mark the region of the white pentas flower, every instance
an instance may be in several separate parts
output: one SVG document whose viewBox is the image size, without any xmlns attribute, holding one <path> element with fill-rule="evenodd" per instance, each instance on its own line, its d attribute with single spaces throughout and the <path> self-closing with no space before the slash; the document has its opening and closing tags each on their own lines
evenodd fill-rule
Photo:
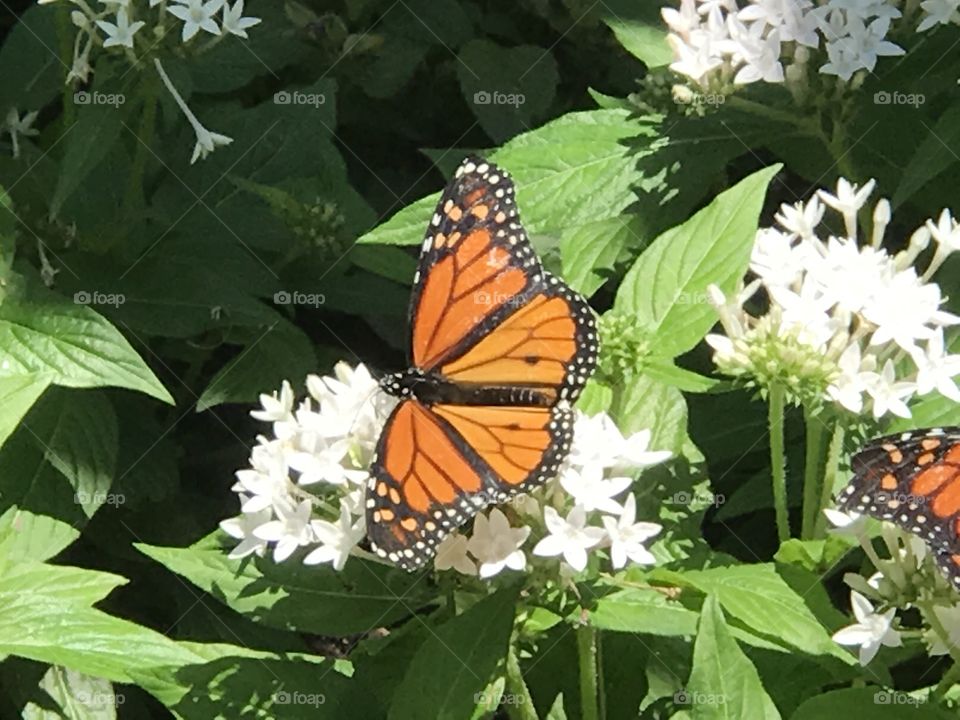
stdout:
<svg viewBox="0 0 960 720">
<path fill-rule="evenodd" d="M 604 529 L 597 527 L 587 527 L 587 512 L 581 505 L 576 505 L 564 519 L 554 507 L 546 507 L 544 513 L 544 519 L 549 534 L 537 543 L 533 550 L 534 555 L 547 556 L 563 556 L 564 560 L 575 570 L 582 571 L 586 566 L 588 560 L 586 551 L 600 543 L 604 538 Z"/>
<path fill-rule="evenodd" d="M 636 522 L 636 500 L 634 494 L 630 493 L 625 501 L 623 511 L 619 518 L 604 515 L 602 519 L 610 545 L 610 557 L 613 567 L 617 569 L 624 567 L 628 559 L 639 565 L 654 564 L 655 558 L 646 548 L 644 543 L 662 530 L 662 525 L 646 522 Z"/>
<path fill-rule="evenodd" d="M 885 0 L 873 2 L 852 2 L 836 0 L 681 0 L 678 8 L 663 8 L 662 16 L 669 29 L 668 42 L 675 54 L 671 69 L 705 88 L 721 90 L 731 81 L 735 86 L 753 83 L 805 82 L 806 66 L 810 63 L 822 73 L 848 81 L 859 71 L 873 72 L 879 57 L 902 55 L 905 50 L 887 39 L 891 23 L 902 15 L 894 4 Z M 935 10 L 937 18 L 950 17 L 945 9 L 938 6 Z M 926 0 L 932 3 L 950 3 L 954 0 Z"/>
<path fill-rule="evenodd" d="M 943 293 L 933 280 L 930 266 L 922 273 L 914 264 L 933 234 L 926 226 L 913 234 L 907 249 L 893 256 L 882 245 L 891 214 L 889 203 L 881 199 L 874 208 L 871 232 L 863 238 L 858 219 L 875 185 L 872 180 L 861 187 L 840 178 L 835 192 L 819 191 L 808 203 L 782 207 L 775 226 L 758 230 L 749 268 L 757 278 L 731 298 L 713 286 L 708 296 L 716 308 L 725 333 L 706 336 L 719 370 L 765 389 L 775 383 L 787 390 L 792 401 L 806 403 L 831 402 L 857 415 L 868 411 L 877 419 L 889 414 L 908 418 L 910 398 L 936 391 L 948 397 L 960 396 L 953 378 L 960 373 L 960 356 L 948 353 L 945 332 L 960 319 L 943 309 Z M 952 221 L 942 216 L 936 227 L 941 237 L 934 263 L 954 251 Z M 762 290 L 768 301 L 768 310 L 762 316 L 752 316 L 743 306 Z M 837 233 L 836 217 L 824 211 L 832 208 L 842 219 L 843 233 Z"/>
<path fill-rule="evenodd" d="M 183 21 L 182 36 L 182 42 L 186 43 L 202 30 L 214 35 L 221 35 L 221 30 L 215 19 L 216 15 L 224 5 L 224 0 L 174 0 L 175 4 L 167 7 L 168 12 Z M 242 14 L 242 2 L 240 9 Z"/>
<path fill-rule="evenodd" d="M 106 33 L 107 37 L 103 44 L 104 49 L 116 46 L 122 46 L 132 49 L 134 45 L 134 35 L 147 23 L 143 21 L 129 22 L 128 12 L 125 7 L 121 7 L 117 10 L 116 23 L 100 20 L 96 21 L 97 26 Z"/>
<path fill-rule="evenodd" d="M 251 17 L 243 17 L 244 5 L 244 0 L 237 0 L 232 7 L 228 3 L 224 3 L 223 8 L 222 29 L 227 32 L 238 36 L 247 39 L 248 37 L 246 30 L 257 25 L 261 22 L 261 18 Z"/>
<path fill-rule="evenodd" d="M 502 511 L 494 507 L 488 515 L 478 514 L 474 520 L 473 531 L 467 545 L 470 552 L 479 562 L 479 576 L 483 578 L 492 577 L 505 568 L 519 571 L 526 568 L 526 557 L 521 548 L 530 533 L 530 527 L 513 528 Z"/>
<path fill-rule="evenodd" d="M 241 502 L 241 516 L 222 523 L 223 530 L 241 542 L 230 555 L 237 557 L 253 553 L 262 554 L 268 546 L 273 548 L 273 559 L 282 563 L 301 547 L 312 548 L 302 560 L 308 564 L 328 563 L 339 571 L 365 535 L 365 485 L 376 438 L 363 423 L 382 428 L 392 405 L 378 400 L 369 388 L 370 375 L 365 367 L 350 368 L 343 363 L 335 369 L 335 377 L 308 377 L 310 396 L 297 406 L 292 386 L 285 381 L 278 393 L 260 395 L 261 407 L 251 412 L 252 417 L 273 426 L 273 437 L 260 436 L 251 452 L 249 467 L 237 471 L 235 489 Z"/>
<path fill-rule="evenodd" d="M 167 88 L 193 128 L 196 135 L 196 143 L 191 160 L 191 165 L 199 158 L 204 158 L 217 147 L 228 145 L 233 142 L 232 138 L 218 133 L 211 132 L 201 124 L 178 92 L 165 71 L 159 59 L 155 59 L 154 63 L 161 78 Z"/>
<path fill-rule="evenodd" d="M 834 641 L 844 646 L 859 646 L 859 663 L 865 667 L 876 655 L 881 646 L 896 647 L 902 644 L 900 633 L 892 627 L 896 608 L 891 608 L 881 614 L 875 612 L 874 607 L 868 599 L 856 591 L 851 591 L 851 605 L 857 622 L 838 631 L 833 636 Z"/>
</svg>

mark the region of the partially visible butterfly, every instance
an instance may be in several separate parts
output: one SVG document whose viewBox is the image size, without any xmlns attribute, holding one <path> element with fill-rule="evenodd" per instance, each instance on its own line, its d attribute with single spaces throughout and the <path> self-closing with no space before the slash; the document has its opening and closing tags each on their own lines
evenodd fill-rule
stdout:
<svg viewBox="0 0 960 720">
<path fill-rule="evenodd" d="M 889 521 L 921 538 L 934 553 L 938 565 L 953 585 L 960 589 L 960 426 L 918 430 L 879 438 L 872 441 L 851 459 L 855 476 L 838 498 L 840 510 L 864 513 L 876 518 Z"/>
<path fill-rule="evenodd" d="M 410 304 L 410 369 L 382 378 L 380 387 L 401 399 L 383 428 L 372 465 L 366 503 L 367 532 L 372 550 L 408 571 L 416 570 L 435 554 L 439 541 L 486 506 L 537 486 L 554 474 L 570 449 L 573 421 L 572 405 L 595 368 L 599 348 L 594 316 L 585 299 L 544 270 L 521 225 L 515 204 L 514 187 L 508 173 L 477 156 L 464 159 L 441 197 L 423 243 Z"/>
</svg>

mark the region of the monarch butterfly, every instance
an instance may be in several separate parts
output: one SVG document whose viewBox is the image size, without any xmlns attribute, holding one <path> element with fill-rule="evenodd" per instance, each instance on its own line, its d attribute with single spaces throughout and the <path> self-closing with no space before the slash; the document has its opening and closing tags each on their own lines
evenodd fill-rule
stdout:
<svg viewBox="0 0 960 720">
<path fill-rule="evenodd" d="M 852 458 L 852 467 L 856 475 L 837 500 L 841 510 L 864 513 L 882 520 L 887 520 L 920 537 L 934 553 L 937 564 L 951 583 L 960 589 L 960 426 L 917 430 L 875 439 Z"/>
<path fill-rule="evenodd" d="M 409 307 L 409 370 L 382 377 L 380 388 L 401 399 L 384 426 L 373 458 L 366 502 L 367 534 L 373 551 L 409 572 L 417 569 L 435 554 L 439 540 L 487 506 L 539 485 L 554 474 L 570 449 L 573 421 L 572 405 L 595 368 L 599 345 L 593 313 L 585 299 L 543 269 L 520 223 L 510 174 L 478 156 L 469 156 L 462 162 L 440 198 L 423 243 Z"/>
</svg>

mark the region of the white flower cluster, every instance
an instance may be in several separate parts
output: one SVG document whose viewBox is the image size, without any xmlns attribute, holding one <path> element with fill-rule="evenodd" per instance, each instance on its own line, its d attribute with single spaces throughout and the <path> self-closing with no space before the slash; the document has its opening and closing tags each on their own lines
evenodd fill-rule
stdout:
<svg viewBox="0 0 960 720">
<path fill-rule="evenodd" d="M 820 65 L 819 72 L 849 80 L 857 70 L 873 71 L 878 57 L 904 54 L 904 49 L 886 39 L 891 21 L 902 16 L 895 3 L 884 0 L 750 0 L 739 6 L 737 0 L 681 0 L 680 9 L 664 8 L 661 14 L 671 31 L 667 38 L 674 52 L 673 70 L 705 85 L 711 78 L 719 76 L 723 82 L 731 77 L 736 85 L 761 81 L 777 83 L 803 76 L 812 51 L 823 46 L 826 61 Z M 792 60 L 785 73 L 784 59 Z M 942 4 L 943 0 L 927 0 L 932 3 Z"/>
<path fill-rule="evenodd" d="M 883 559 L 878 555 L 873 540 L 866 532 L 866 516 L 855 513 L 845 513 L 829 508 L 823 511 L 834 527 L 832 533 L 855 537 L 876 570 L 868 579 L 853 573 L 844 574 L 844 581 L 850 588 L 851 605 L 856 622 L 837 631 L 833 636 L 834 641 L 845 646 L 858 647 L 859 663 L 864 666 L 872 661 L 882 646 L 897 647 L 902 644 L 902 633 L 898 628 L 897 609 L 907 609 L 917 604 L 917 597 L 925 600 L 923 610 L 930 609 L 940 627 L 925 627 L 922 636 L 930 655 L 944 655 L 960 643 L 960 606 L 952 589 L 933 564 L 924 542 L 914 535 L 905 532 L 886 522 L 881 524 L 881 536 L 889 558 Z M 931 624 L 930 618 L 925 617 L 927 626 Z M 877 611 L 878 605 L 886 609 Z"/>
<path fill-rule="evenodd" d="M 292 389 L 286 381 L 278 394 L 261 396 L 262 409 L 251 413 L 254 418 L 272 423 L 272 437 L 260 436 L 251 454 L 250 467 L 237 472 L 234 488 L 241 500 L 241 516 L 221 522 L 222 529 L 240 542 L 229 556 L 263 555 L 271 548 L 274 561 L 282 562 L 301 546 L 313 548 L 303 559 L 306 564 L 330 563 L 339 571 L 365 534 L 365 496 L 369 465 L 382 427 L 396 401 L 378 391 L 377 383 L 362 364 L 353 369 L 341 362 L 335 369 L 335 377 L 307 377 L 309 396 L 296 407 Z M 661 530 L 660 525 L 636 521 L 636 499 L 632 493 L 620 500 L 633 481 L 623 471 L 663 462 L 671 453 L 647 451 L 651 434 L 646 430 L 625 438 L 606 414 L 577 417 L 572 451 L 558 478 L 532 496 L 517 496 L 504 507 L 476 515 L 470 536 L 455 532 L 443 538 L 434 563 L 437 570 L 455 569 L 462 573 L 488 578 L 507 568 L 523 571 L 528 563 L 522 547 L 533 534 L 538 540 L 532 555 L 563 558 L 576 572 L 585 569 L 588 550 L 607 548 L 614 569 L 630 563 L 653 563 L 653 557 L 642 544 Z"/>
<path fill-rule="evenodd" d="M 231 6 L 228 0 L 174 0 L 168 5 L 166 0 L 105 0 L 99 0 L 101 7 L 95 10 L 84 0 L 66 0 L 78 8 L 71 13 L 71 20 L 78 30 L 74 45 L 73 65 L 67 79 L 86 82 L 91 71 L 90 52 L 94 45 L 100 45 L 104 48 L 119 47 L 134 51 L 136 34 L 146 26 L 150 11 L 157 6 L 161 6 L 155 19 L 155 35 L 162 37 L 166 30 L 165 18 L 170 15 L 182 22 L 181 39 L 185 44 L 202 30 L 214 36 L 229 34 L 247 38 L 246 30 L 260 23 L 260 18 L 243 17 L 244 0 L 238 0 Z M 63 0 L 38 0 L 38 4 L 48 4 Z M 152 45 L 157 45 L 157 39 L 152 39 Z"/>
<path fill-rule="evenodd" d="M 782 206 L 777 218 L 779 226 L 758 230 L 750 265 L 757 278 L 731 300 L 712 286 L 709 297 L 718 310 L 725 335 L 709 335 L 706 340 L 715 349 L 714 360 L 723 372 L 760 378 L 768 386 L 770 368 L 781 373 L 778 379 L 790 390 L 824 396 L 855 414 L 862 413 L 868 400 L 874 419 L 889 413 L 909 418 L 908 399 L 935 391 L 959 402 L 960 394 L 953 377 L 960 373 L 960 356 L 947 352 L 943 328 L 960 322 L 960 318 L 940 308 L 944 300 L 938 285 L 930 279 L 949 254 L 960 249 L 960 226 L 945 209 L 936 223 L 929 221 L 913 234 L 906 249 L 892 256 L 881 246 L 891 213 L 889 203 L 882 198 L 874 208 L 870 241 L 861 245 L 858 238 L 858 214 L 874 187 L 873 180 L 860 188 L 840 178 L 835 195 L 821 190 L 809 202 Z M 748 315 L 742 305 L 762 287 L 771 302 L 767 314 L 759 318 Z M 842 216 L 844 232 L 833 234 L 823 220 L 828 205 Z M 933 238 L 937 247 L 922 276 L 913 264 L 927 247 Z"/>
<path fill-rule="evenodd" d="M 39 5 L 66 1 L 79 8 L 71 12 L 71 21 L 78 29 L 74 42 L 72 66 L 67 76 L 67 82 L 87 83 L 92 72 L 91 51 L 96 45 L 105 49 L 118 48 L 127 55 L 131 62 L 138 62 L 135 52 L 137 34 L 151 21 L 153 28 L 153 37 L 146 41 L 145 53 L 153 52 L 167 32 L 167 18 L 173 17 L 182 24 L 180 31 L 181 42 L 187 44 L 201 31 L 214 36 L 207 47 L 214 45 L 229 34 L 248 39 L 247 30 L 261 23 L 261 18 L 243 16 L 245 0 L 237 0 L 231 5 L 229 0 L 169 0 L 116 0 L 99 0 L 101 7 L 95 10 L 84 0 L 38 0 Z M 196 143 L 191 163 L 205 157 L 217 147 L 229 144 L 233 139 L 211 131 L 204 127 L 190 110 L 164 71 L 159 59 L 154 57 L 154 63 L 161 78 L 196 133 Z M 14 140 L 14 158 L 18 153 L 15 131 L 11 130 Z M 149 16 L 157 6 L 155 17 Z"/>
</svg>

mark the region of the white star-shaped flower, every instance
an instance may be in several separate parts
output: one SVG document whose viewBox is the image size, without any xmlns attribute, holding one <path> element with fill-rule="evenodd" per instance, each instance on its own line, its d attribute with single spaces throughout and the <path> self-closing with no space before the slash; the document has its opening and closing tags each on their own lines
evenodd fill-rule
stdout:
<svg viewBox="0 0 960 720">
<path fill-rule="evenodd" d="M 446 536 L 438 545 L 434 563 L 435 569 L 441 571 L 451 569 L 455 569 L 462 574 L 472 576 L 477 576 L 477 569 L 475 564 L 468 556 L 469 539 L 456 531 Z"/>
<path fill-rule="evenodd" d="M 279 563 L 288 558 L 298 547 L 307 545 L 314 541 L 314 537 L 310 522 L 312 507 L 310 500 L 303 500 L 297 504 L 291 503 L 275 503 L 275 511 L 278 519 L 267 522 L 257 528 L 254 533 L 257 538 L 276 543 L 273 555 L 274 561 Z"/>
<path fill-rule="evenodd" d="M 96 23 L 108 36 L 103 44 L 104 48 L 119 46 L 134 48 L 134 36 L 146 23 L 142 21 L 137 21 L 131 24 L 126 8 L 122 7 L 116 13 L 116 23 L 97 19 Z"/>
<path fill-rule="evenodd" d="M 562 518 L 554 507 L 544 508 L 544 519 L 549 535 L 538 542 L 533 551 L 535 555 L 548 557 L 562 555 L 565 561 L 577 571 L 581 571 L 587 566 L 587 550 L 599 544 L 605 538 L 605 531 L 600 527 L 586 527 L 586 511 L 579 505 L 573 508 L 566 518 Z"/>
<path fill-rule="evenodd" d="M 241 541 L 237 546 L 232 549 L 228 556 L 232 559 L 239 559 L 251 554 L 263 556 L 268 543 L 254 534 L 257 529 L 272 519 L 272 513 L 269 508 L 252 513 L 244 513 L 237 517 L 227 519 L 220 523 L 221 529 L 232 537 Z M 241 501 L 246 501 L 246 497 L 241 495 Z"/>
<path fill-rule="evenodd" d="M 336 524 L 325 520 L 313 520 L 310 525 L 314 537 L 321 543 L 320 547 L 312 551 L 304 558 L 303 563 L 309 565 L 327 563 L 332 563 L 335 570 L 342 570 L 352 550 L 365 536 L 365 520 L 363 515 L 354 523 L 348 504 L 342 502 L 339 519 Z"/>
<path fill-rule="evenodd" d="M 619 518 L 614 518 L 606 515 L 602 519 L 610 544 L 610 557 L 614 568 L 618 569 L 624 567 L 628 559 L 638 564 L 651 564 L 655 563 L 655 558 L 645 547 L 643 543 L 663 530 L 661 525 L 647 522 L 636 523 L 636 502 L 634 494 L 630 493 L 625 501 L 623 512 Z"/>
<path fill-rule="evenodd" d="M 622 506 L 613 498 L 625 491 L 630 485 L 632 481 L 630 477 L 618 477 L 603 479 L 603 467 L 598 464 L 590 464 L 579 470 L 572 467 L 565 470 L 560 478 L 560 483 L 564 490 L 572 496 L 576 504 L 582 506 L 585 511 L 599 510 L 616 515 L 620 514 L 623 510 Z"/>
<path fill-rule="evenodd" d="M 248 38 L 246 30 L 261 23 L 261 18 L 251 17 L 243 17 L 244 4 L 244 0 L 238 0 L 231 9 L 228 3 L 224 3 L 223 10 L 222 29 L 230 33 L 246 39 Z"/>
<path fill-rule="evenodd" d="M 953 378 L 960 373 L 960 355 L 946 353 L 942 327 L 937 329 L 928 341 L 926 352 L 914 352 L 914 359 L 918 367 L 918 371 L 916 383 L 918 395 L 925 395 L 936 390 L 942 395 L 956 402 L 960 402 L 960 390 Z"/>
<path fill-rule="evenodd" d="M 912 415 L 904 400 L 915 391 L 915 383 L 896 380 L 895 371 L 892 360 L 888 359 L 885 363 L 881 373 L 872 373 L 867 385 L 866 390 L 873 400 L 873 417 L 878 419 L 888 412 L 903 418 L 908 418 Z"/>
<path fill-rule="evenodd" d="M 891 627 L 896 611 L 894 607 L 881 614 L 875 613 L 872 605 L 868 599 L 856 591 L 851 591 L 851 603 L 854 614 L 858 622 L 840 630 L 833 635 L 833 640 L 839 644 L 847 646 L 860 646 L 859 661 L 862 666 L 866 666 L 876 655 L 881 646 L 897 647 L 902 644 L 900 633 Z"/>
<path fill-rule="evenodd" d="M 167 7 L 167 11 L 184 22 L 182 33 L 182 42 L 186 43 L 196 35 L 201 29 L 214 35 L 221 35 L 221 30 L 214 18 L 223 5 L 225 0 L 180 0 L 175 0 L 178 4 Z"/>
<path fill-rule="evenodd" d="M 960 23 L 960 0 L 924 0 L 920 3 L 920 7 L 926 14 L 920 23 L 917 28 L 917 32 L 923 32 L 939 24 Z"/>
<path fill-rule="evenodd" d="M 480 562 L 479 573 L 480 578 L 493 577 L 506 567 L 518 571 L 526 568 L 526 557 L 520 548 L 530 534 L 530 527 L 512 528 L 503 512 L 494 507 L 488 515 L 478 514 L 474 520 L 473 531 L 468 543 L 469 552 Z"/>
<path fill-rule="evenodd" d="M 259 398 L 262 409 L 249 412 L 252 418 L 266 422 L 276 422 L 291 419 L 294 399 L 294 394 L 289 382 L 284 380 L 279 393 L 267 394 L 260 394 Z"/>
</svg>

